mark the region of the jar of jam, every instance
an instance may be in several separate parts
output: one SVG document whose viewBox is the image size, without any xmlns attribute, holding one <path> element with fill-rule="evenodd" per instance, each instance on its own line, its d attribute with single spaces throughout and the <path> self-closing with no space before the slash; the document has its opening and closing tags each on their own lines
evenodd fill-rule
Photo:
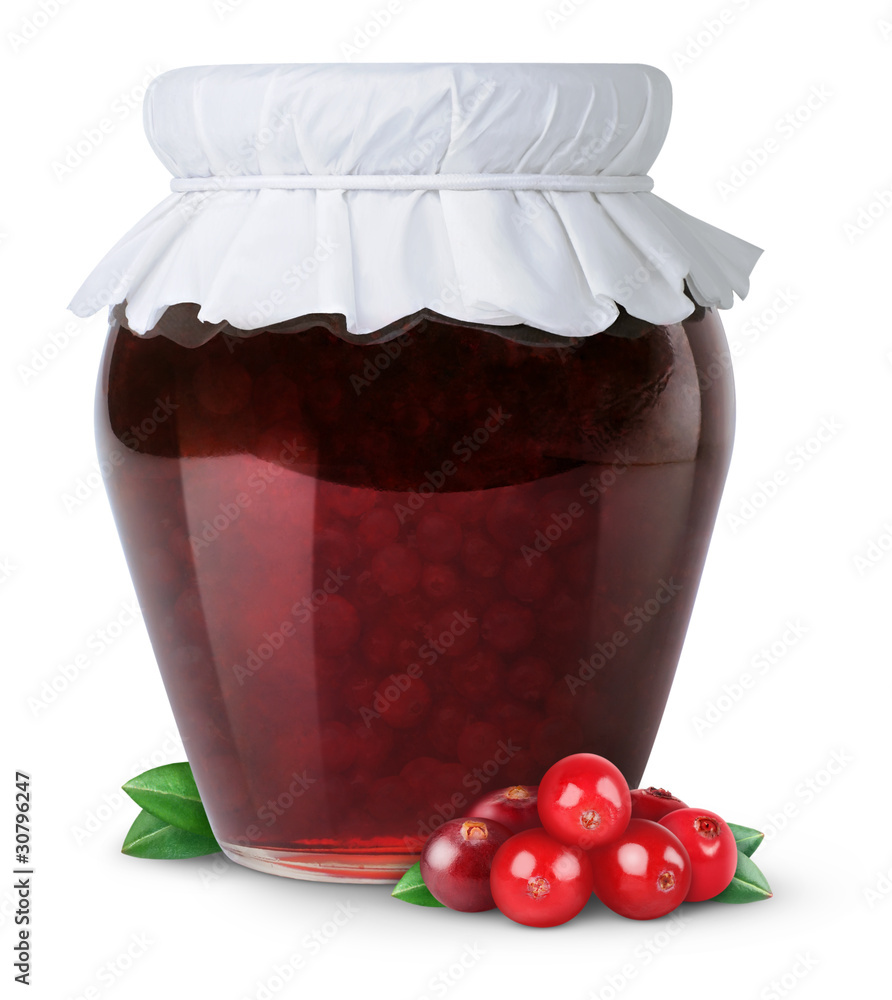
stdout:
<svg viewBox="0 0 892 1000">
<path fill-rule="evenodd" d="M 686 215 L 653 195 L 647 172 L 665 136 L 671 96 L 665 75 L 645 65 L 477 65 L 205 66 L 168 72 L 153 82 L 144 115 L 151 144 L 174 176 L 172 194 L 120 241 L 91 275 L 71 305 L 81 315 L 113 303 L 95 410 L 99 453 L 122 455 L 107 483 L 108 495 L 158 663 L 214 833 L 228 856 L 251 867 L 300 879 L 393 880 L 415 861 L 427 835 L 487 790 L 533 783 L 562 755 L 586 750 L 611 758 L 634 787 L 646 764 L 680 654 L 730 458 L 734 393 L 717 309 L 745 292 L 758 249 Z"/>
</svg>

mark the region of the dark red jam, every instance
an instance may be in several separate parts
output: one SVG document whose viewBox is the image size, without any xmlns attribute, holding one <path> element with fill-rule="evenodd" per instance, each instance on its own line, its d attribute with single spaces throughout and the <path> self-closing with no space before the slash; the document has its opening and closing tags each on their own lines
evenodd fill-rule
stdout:
<svg viewBox="0 0 892 1000">
<path fill-rule="evenodd" d="M 564 347 L 524 345 L 491 332 L 426 316 L 386 343 L 346 342 L 321 326 L 298 333 L 264 331 L 247 338 L 218 334 L 198 348 L 183 348 L 164 336 L 141 338 L 121 327 L 110 334 L 97 403 L 99 453 L 123 455 L 108 482 L 110 500 L 165 685 L 217 838 L 250 864 L 284 867 L 311 877 L 393 878 L 414 861 L 427 835 L 485 790 L 536 782 L 556 759 L 579 750 L 604 754 L 637 785 L 654 739 L 680 652 L 727 468 L 732 436 L 732 389 L 727 368 L 715 364 L 725 343 L 717 317 L 703 310 L 682 324 L 586 338 Z"/>
</svg>

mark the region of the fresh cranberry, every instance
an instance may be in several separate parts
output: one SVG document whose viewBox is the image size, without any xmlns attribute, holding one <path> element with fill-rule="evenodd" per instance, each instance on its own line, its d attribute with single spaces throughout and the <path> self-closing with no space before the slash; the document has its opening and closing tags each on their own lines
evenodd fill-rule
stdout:
<svg viewBox="0 0 892 1000">
<path fill-rule="evenodd" d="M 503 555 L 497 546 L 480 532 L 469 532 L 464 539 L 461 551 L 461 561 L 465 569 L 472 577 L 491 578 L 497 576 L 501 569 L 503 561 Z"/>
<path fill-rule="evenodd" d="M 424 883 L 438 901 L 449 908 L 465 912 L 478 912 L 495 908 L 490 883 L 490 872 L 494 856 L 498 850 L 511 836 L 511 831 L 500 823 L 484 818 L 456 818 L 444 824 L 430 836 L 421 853 L 420 870 Z"/>
<path fill-rule="evenodd" d="M 540 826 L 537 808 L 537 786 L 516 785 L 484 794 L 471 803 L 467 810 L 470 815 L 481 817 L 498 822 L 509 829 L 513 834 Z"/>
<path fill-rule="evenodd" d="M 372 577 L 388 596 L 407 594 L 415 588 L 420 580 L 422 565 L 420 557 L 416 551 L 403 544 L 393 542 L 376 552 L 371 561 Z"/>
<path fill-rule="evenodd" d="M 668 813 L 680 809 L 687 808 L 686 804 L 667 790 L 651 786 L 645 789 L 635 789 L 631 791 L 632 809 L 632 818 L 649 820 L 657 822 Z"/>
<path fill-rule="evenodd" d="M 691 884 L 692 868 L 687 852 L 677 836 L 653 821 L 632 819 L 620 837 L 590 853 L 595 894 L 607 907 L 624 917 L 642 920 L 663 916 L 673 910 L 685 900 Z"/>
<path fill-rule="evenodd" d="M 682 808 L 666 814 L 659 822 L 678 837 L 689 855 L 692 868 L 692 880 L 686 899 L 693 902 L 710 899 L 722 892 L 730 883 L 736 871 L 738 851 L 734 836 L 724 820 L 715 813 L 707 810 L 691 808 Z"/>
<path fill-rule="evenodd" d="M 459 581 L 458 574 L 450 565 L 439 563 L 427 563 L 423 566 L 421 578 L 421 589 L 430 600 L 440 603 L 449 600 L 455 596 L 459 588 Z"/>
<path fill-rule="evenodd" d="M 453 517 L 437 512 L 432 512 L 423 515 L 418 522 L 416 530 L 416 541 L 420 554 L 428 561 L 447 563 L 458 555 L 462 545 L 462 528 Z"/>
<path fill-rule="evenodd" d="M 417 726 L 425 716 L 431 704 L 431 694 L 427 685 L 422 679 L 405 674 L 391 675 L 379 684 L 376 690 L 373 704 L 375 709 L 389 726 L 395 729 L 408 729 Z"/>
<path fill-rule="evenodd" d="M 518 653 L 527 647 L 535 637 L 536 627 L 535 619 L 530 609 L 513 600 L 504 600 L 496 602 L 487 609 L 483 617 L 481 635 L 487 643 L 500 652 L 509 653 Z"/>
<path fill-rule="evenodd" d="M 631 798 L 627 783 L 618 768 L 604 757 L 589 753 L 576 753 L 562 759 L 550 767 L 539 784 L 538 808 L 543 827 L 557 840 L 589 849 L 602 846 L 617 838 L 627 828 L 631 815 Z"/>
<path fill-rule="evenodd" d="M 586 853 L 580 848 L 563 844 L 550 837 L 543 828 L 539 827 L 514 834 L 497 852 L 492 864 L 490 879 L 493 898 L 500 911 L 514 921 L 528 926 L 549 927 L 565 923 L 581 911 L 591 895 L 593 880 L 591 863 Z"/>
<path fill-rule="evenodd" d="M 525 654 L 515 661 L 508 672 L 506 679 L 507 688 L 510 693 L 519 699 L 526 702 L 539 702 L 545 698 L 554 680 L 551 668 L 548 661 L 541 657 L 531 654 Z"/>
<path fill-rule="evenodd" d="M 377 550 L 395 541 L 399 533 L 399 521 L 393 510 L 387 507 L 377 507 L 367 511 L 362 515 L 356 528 L 356 538 L 366 549 Z"/>
</svg>

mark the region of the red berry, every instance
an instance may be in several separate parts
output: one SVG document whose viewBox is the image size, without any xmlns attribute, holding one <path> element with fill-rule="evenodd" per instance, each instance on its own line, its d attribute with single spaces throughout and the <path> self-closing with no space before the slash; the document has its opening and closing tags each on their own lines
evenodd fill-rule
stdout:
<svg viewBox="0 0 892 1000">
<path fill-rule="evenodd" d="M 483 617 L 481 633 L 485 641 L 494 648 L 505 653 L 518 653 L 527 647 L 535 637 L 536 625 L 532 611 L 515 601 L 508 600 L 494 602 L 486 611 Z"/>
<path fill-rule="evenodd" d="M 602 846 L 617 838 L 627 828 L 631 815 L 631 798 L 627 783 L 618 768 L 605 758 L 591 753 L 577 753 L 564 758 L 550 767 L 539 784 L 538 808 L 543 827 L 557 840 L 589 849 Z"/>
<path fill-rule="evenodd" d="M 582 910 L 591 894 L 593 879 L 590 859 L 580 848 L 561 844 L 540 827 L 521 832 L 511 837 L 498 851 L 493 861 L 490 878 L 493 898 L 500 911 L 514 921 L 528 926 L 549 927 L 567 922 Z"/>
<path fill-rule="evenodd" d="M 432 512 L 422 516 L 418 522 L 416 530 L 416 540 L 419 551 L 424 558 L 432 562 L 446 563 L 457 557 L 462 545 L 462 530 L 459 524 L 454 518 L 442 513 Z"/>
<path fill-rule="evenodd" d="M 613 911 L 627 918 L 643 920 L 664 916 L 685 900 L 691 884 L 692 866 L 681 840 L 667 829 L 652 821 L 633 819 L 618 839 L 591 852 L 594 892 L 601 901 Z"/>
<path fill-rule="evenodd" d="M 738 851 L 734 836 L 724 820 L 715 813 L 707 810 L 691 808 L 682 808 L 669 813 L 658 822 L 677 836 L 689 855 L 692 868 L 692 881 L 686 899 L 691 902 L 711 899 L 725 889 L 730 883 L 736 870 Z"/>
<path fill-rule="evenodd" d="M 686 804 L 665 789 L 651 786 L 645 789 L 635 789 L 631 791 L 632 809 L 632 818 L 649 820 L 657 822 L 668 813 L 680 809 L 687 808 Z"/>
<path fill-rule="evenodd" d="M 437 900 L 449 908 L 465 912 L 478 912 L 494 908 L 495 904 L 490 886 L 490 871 L 495 853 L 511 836 L 511 831 L 500 823 L 484 818 L 456 818 L 444 824 L 431 835 L 421 852 L 420 871 L 425 884 Z"/>
<path fill-rule="evenodd" d="M 386 594 L 390 596 L 406 594 L 413 590 L 420 580 L 422 564 L 417 552 L 400 543 L 391 543 L 376 552 L 371 562 L 372 577 Z"/>
<path fill-rule="evenodd" d="M 496 821 L 506 827 L 514 834 L 540 825 L 537 809 L 537 786 L 516 785 L 487 793 L 478 798 L 469 806 L 467 812 L 471 815 Z"/>
</svg>

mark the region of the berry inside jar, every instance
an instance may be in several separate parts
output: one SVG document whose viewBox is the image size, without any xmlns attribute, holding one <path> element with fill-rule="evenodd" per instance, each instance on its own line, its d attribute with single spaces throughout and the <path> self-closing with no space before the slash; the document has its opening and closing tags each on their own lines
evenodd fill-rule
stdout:
<svg viewBox="0 0 892 1000">
<path fill-rule="evenodd" d="M 489 790 L 537 783 L 557 759 L 580 751 L 605 755 L 637 786 L 656 733 L 683 640 L 730 453 L 727 373 L 703 382 L 722 336 L 715 314 L 700 310 L 682 324 L 657 327 L 631 321 L 593 337 L 533 343 L 427 313 L 406 320 L 397 337 L 364 341 L 339 334 L 336 316 L 296 330 L 221 331 L 192 348 L 164 336 L 165 322 L 202 328 L 190 305 L 170 308 L 154 337 L 136 336 L 122 322 L 107 346 L 97 418 L 100 457 L 109 459 L 108 492 L 154 649 L 198 785 L 219 842 L 243 863 L 301 877 L 393 880 L 415 861 L 429 835 Z"/>
</svg>

